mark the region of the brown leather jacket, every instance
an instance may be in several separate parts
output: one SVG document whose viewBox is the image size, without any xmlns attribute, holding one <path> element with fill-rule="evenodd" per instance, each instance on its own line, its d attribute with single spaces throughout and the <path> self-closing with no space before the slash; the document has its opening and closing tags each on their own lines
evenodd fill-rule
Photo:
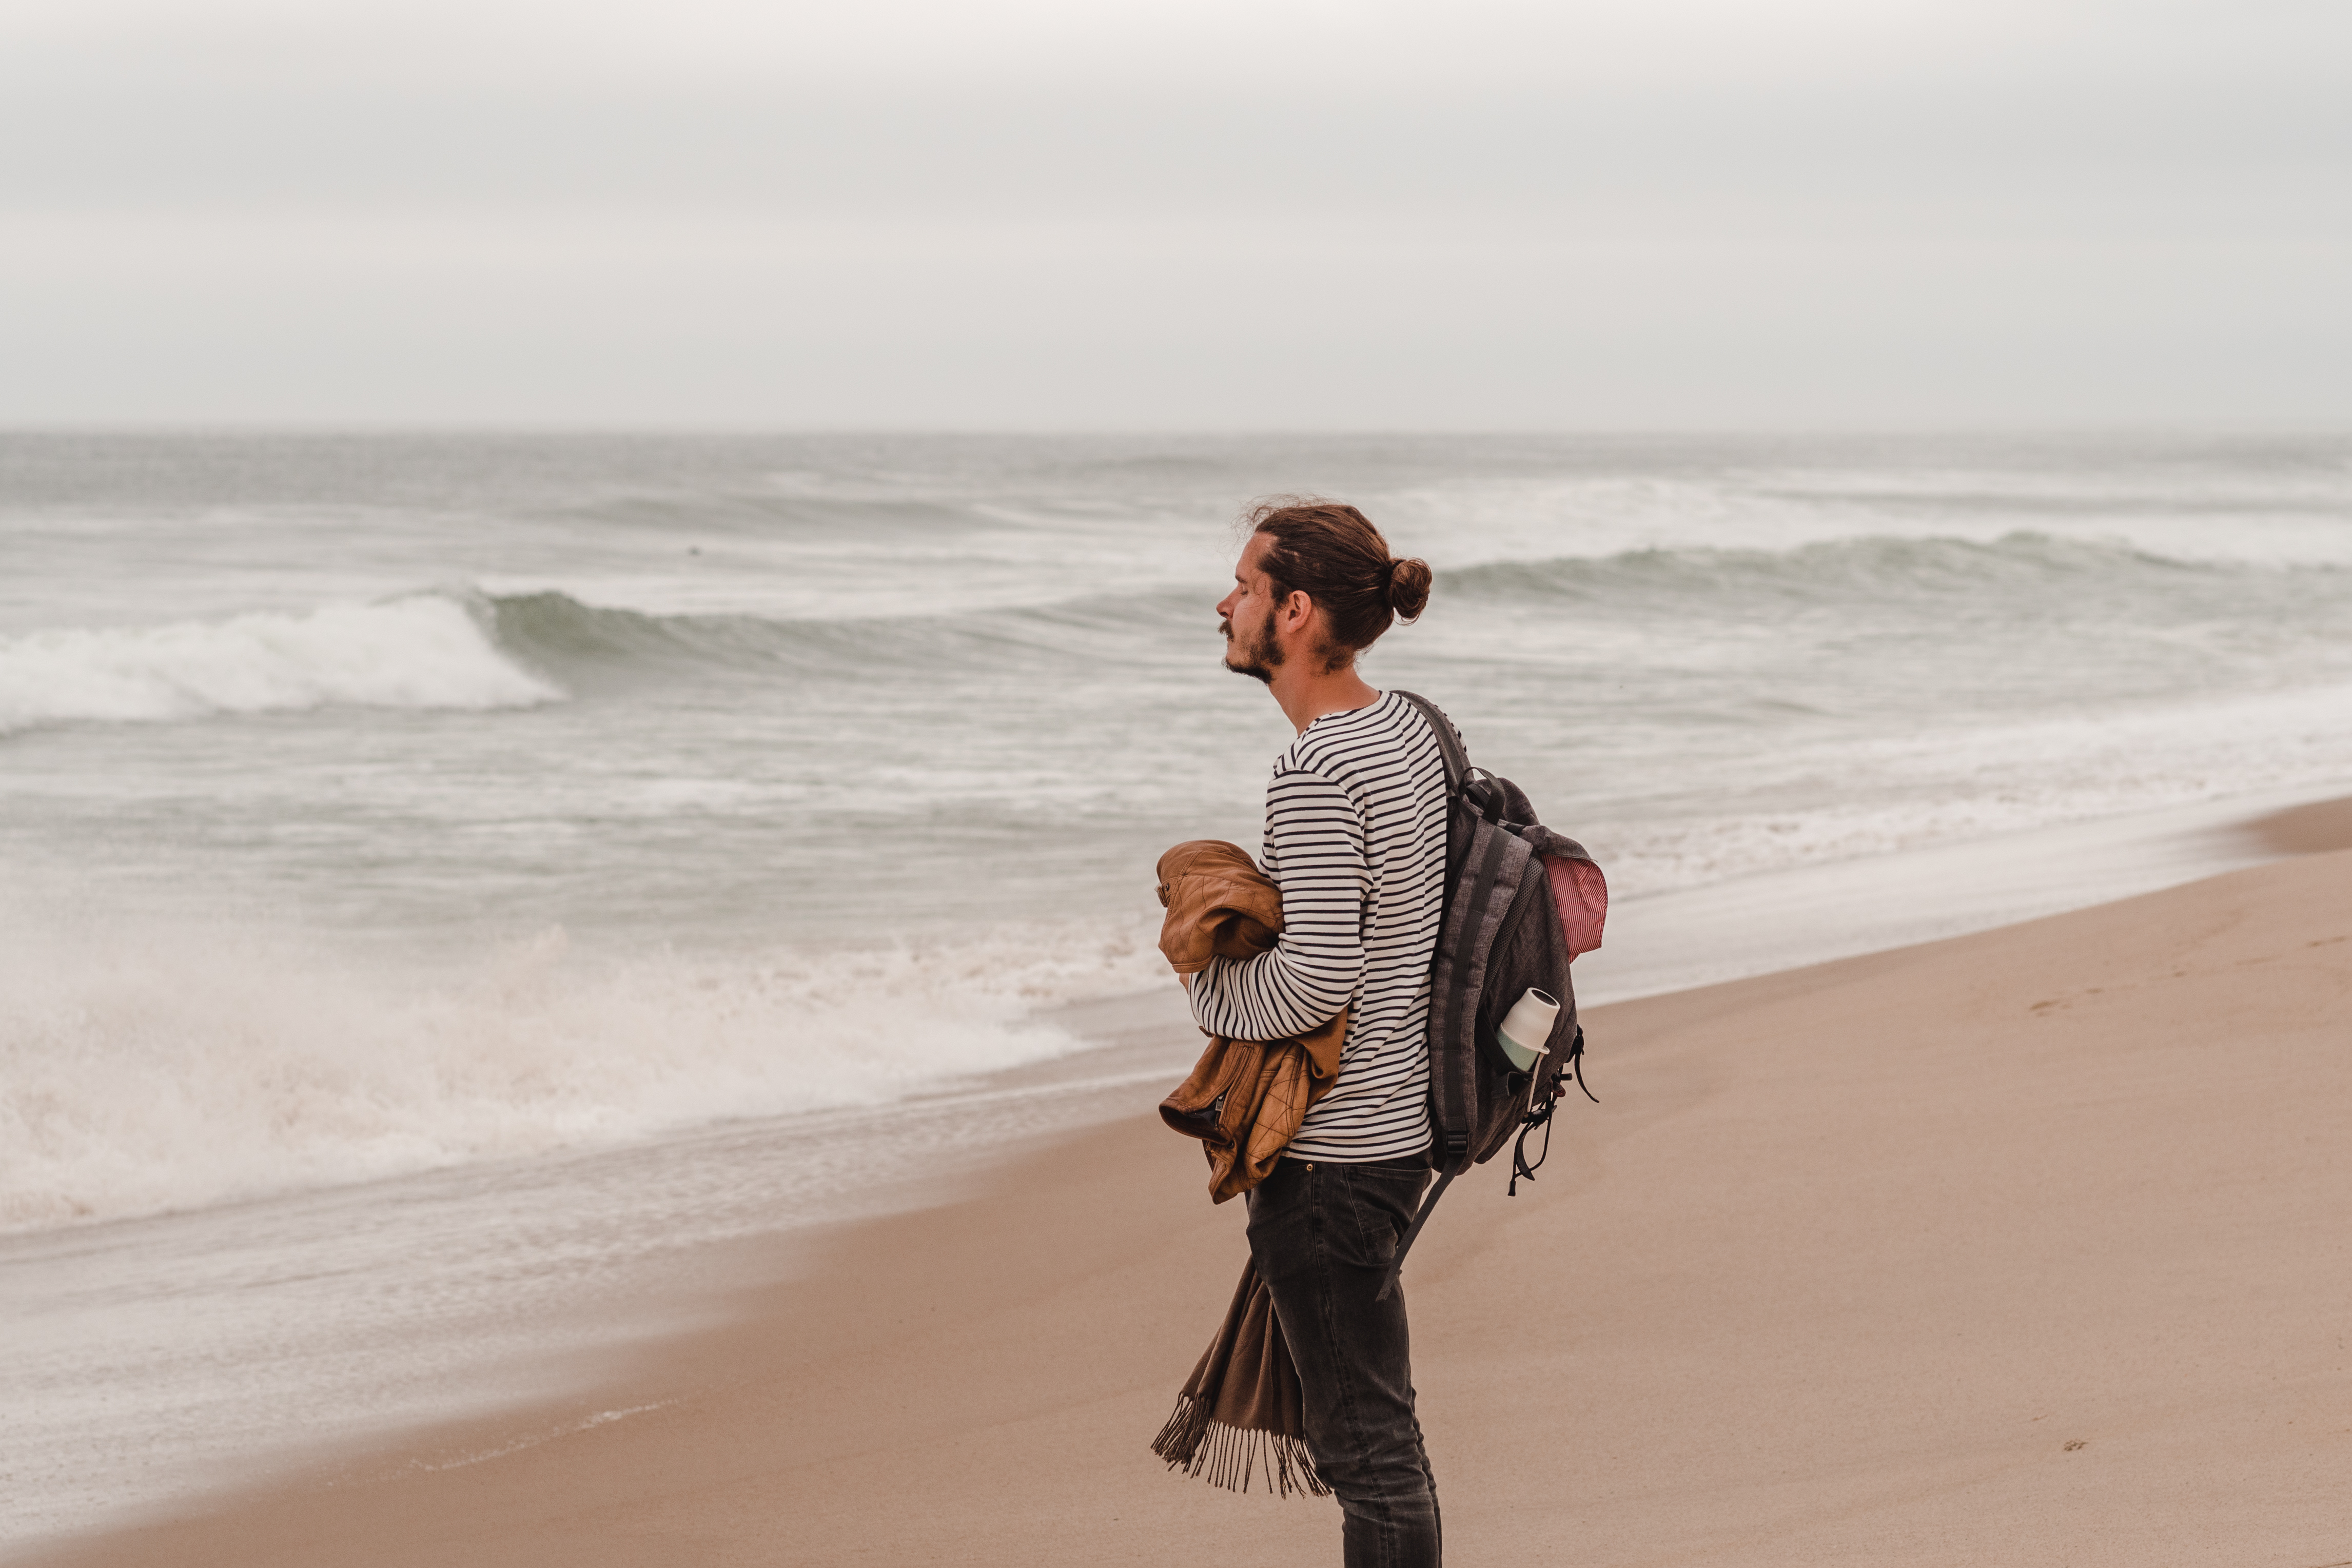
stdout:
<svg viewBox="0 0 2352 1568">
<path fill-rule="evenodd" d="M 1161 1102 L 1160 1112 L 1170 1127 L 1202 1141 L 1211 1171 L 1210 1194 L 1217 1204 L 1247 1191 L 1270 1173 L 1313 1103 L 1329 1089 L 1338 1073 L 1348 1017 L 1345 1011 L 1306 1037 L 1262 1042 L 1239 1041 L 1214 1035 L 1190 1077 Z M 1280 892 L 1241 848 L 1222 841 L 1188 841 L 1167 851 L 1158 862 L 1159 899 L 1167 911 L 1159 945 L 1180 976 L 1198 973 L 1216 956 L 1244 959 L 1272 949 L 1283 924 Z"/>
</svg>

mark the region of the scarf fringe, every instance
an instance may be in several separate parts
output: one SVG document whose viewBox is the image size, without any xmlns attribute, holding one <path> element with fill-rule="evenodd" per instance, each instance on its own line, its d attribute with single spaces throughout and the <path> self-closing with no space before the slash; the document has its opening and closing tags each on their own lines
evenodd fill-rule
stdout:
<svg viewBox="0 0 2352 1568">
<path fill-rule="evenodd" d="M 1331 1489 L 1319 1475 L 1302 1438 L 1265 1430 L 1238 1428 L 1212 1418 L 1207 1402 L 1180 1394 L 1175 1409 L 1150 1447 L 1171 1468 L 1235 1492 L 1246 1492 L 1253 1478 L 1262 1471 L 1268 1489 L 1284 1498 L 1296 1494 L 1320 1497 L 1331 1495 Z"/>
</svg>

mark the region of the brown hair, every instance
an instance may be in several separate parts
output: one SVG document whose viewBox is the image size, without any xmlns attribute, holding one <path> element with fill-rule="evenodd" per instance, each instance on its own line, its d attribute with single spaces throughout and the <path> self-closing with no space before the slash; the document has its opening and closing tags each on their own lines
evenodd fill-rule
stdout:
<svg viewBox="0 0 2352 1568">
<path fill-rule="evenodd" d="M 1412 621 L 1426 607 L 1433 573 L 1423 560 L 1391 558 L 1386 540 L 1361 512 L 1349 504 L 1312 497 L 1275 497 L 1256 504 L 1244 519 L 1252 533 L 1269 539 L 1260 561 L 1272 582 L 1277 602 L 1293 591 L 1303 591 L 1324 611 L 1329 641 L 1321 651 L 1327 669 L 1337 670 L 1354 654 L 1373 644 L 1398 619 Z"/>
</svg>

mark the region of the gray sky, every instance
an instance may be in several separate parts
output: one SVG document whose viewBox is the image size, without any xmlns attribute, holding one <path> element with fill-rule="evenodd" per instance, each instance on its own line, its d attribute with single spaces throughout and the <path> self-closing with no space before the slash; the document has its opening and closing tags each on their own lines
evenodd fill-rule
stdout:
<svg viewBox="0 0 2352 1568">
<path fill-rule="evenodd" d="M 13 0 L 0 11 L 0 422 L 551 424 L 1028 428 L 2319 426 L 2352 423 L 2352 5 L 2341 0 L 2101 3 L 1918 0 L 1400 5 L 1266 0 L 794 5 L 728 0 Z"/>
</svg>

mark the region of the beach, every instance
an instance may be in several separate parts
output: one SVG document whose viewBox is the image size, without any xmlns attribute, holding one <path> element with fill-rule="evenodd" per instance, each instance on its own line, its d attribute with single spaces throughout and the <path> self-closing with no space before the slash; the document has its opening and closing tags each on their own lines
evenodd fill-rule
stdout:
<svg viewBox="0 0 2352 1568">
<path fill-rule="evenodd" d="M 1577 964 L 1601 1105 L 1572 1104 L 1543 1181 L 1507 1202 L 1499 1170 L 1460 1184 L 1412 1269 L 1443 1492 L 1480 1529 L 1659 1530 L 1646 1478 L 1728 1499 L 1729 1458 L 1694 1459 L 1687 1434 L 1774 1432 L 1738 1359 L 1748 1310 L 1843 1323 L 1734 1244 L 1839 1220 L 1894 1157 L 1870 1109 L 1949 1093 L 1898 1075 L 1958 1062 L 1992 1144 L 2042 1160 L 2044 1063 L 2001 1055 L 2075 1030 L 2107 997 L 2034 1014 L 2031 1037 L 1885 1028 L 1837 976 L 2039 921 L 2352 845 L 2352 452 L 2339 437 L 201 434 L 0 435 L 0 1559 L 16 1559 L 325 1498 L 310 1559 L 430 1542 L 505 1517 L 530 1542 L 770 1529 L 784 1499 L 805 1561 L 921 1556 L 921 1534 L 1103 1508 L 1165 1533 L 1241 1518 L 1270 1552 L 1328 1508 L 1204 1496 L 1144 1456 L 1239 1272 L 1241 1213 L 1205 1205 L 1192 1153 L 1149 1115 L 1200 1049 L 1159 952 L 1150 867 L 1183 838 L 1259 843 L 1267 764 L 1290 731 L 1259 688 L 1217 670 L 1215 616 L 1241 498 L 1304 488 L 1350 498 L 1438 574 L 1427 613 L 1366 656 L 1373 685 L 1421 692 L 1609 871 L 1609 942 Z M 2000 963 L 1905 982 L 1924 996 L 2000 992 Z M 1923 1222 L 1905 1214 L 1847 1249 L 1902 1260 Z M 2062 964 L 2088 976 L 2136 941 L 2083 937 Z M 163 1534 L 164 1557 L 267 1556 Z M 583 1495 L 618 1512 L 548 1523 L 541 1508 Z M 1117 1552 L 1070 1522 L 1046 1549 Z M 2042 1299 L 2012 1257 L 1978 1271 Z M 955 1325 L 950 1365 L 915 1329 Z M 1817 1157 L 1848 1183 L 1790 1186 Z"/>
<path fill-rule="evenodd" d="M 2315 1568 L 2352 1559 L 2340 1494 L 2352 1464 L 2345 1127 L 2352 1102 L 2352 808 L 2337 803 L 2264 824 L 2289 859 L 2094 908 L 1945 941 L 1591 1010 L 1593 1105 L 1570 1104 L 1540 1180 L 1507 1200 L 1499 1165 L 1458 1183 L 1406 1271 L 1423 1415 L 1456 1560 L 1491 1563 L 2212 1564 Z M 533 1563 L 1294 1563 L 1337 1558 L 1334 1505 L 1219 1491 L 1168 1474 L 1146 1447 L 1223 1309 L 1244 1257 L 1241 1206 L 1209 1205 L 1195 1149 L 1140 1115 L 1033 1143 L 913 1210 L 838 1225 L 777 1247 L 773 1280 L 738 1292 L 725 1321 L 618 1355 L 586 1391 L 329 1457 L 299 1475 L 163 1509 L 142 1524 L 22 1557 L 25 1565 Z"/>
<path fill-rule="evenodd" d="M 1266 1159 L 1420 1163 L 1461 1131 L 1439 1037 L 1553 1009 L 1539 1063 L 1582 1065 L 1509 1158 L 1455 1171 L 1402 1276 L 1419 1344 L 1326 1324 L 1392 1416 L 1412 1367 L 1456 1564 L 2352 1568 L 2352 241 L 2342 120 L 2352 6 L 1979 7 L 740 6 L 342 4 L 25 2 L 0 21 L 13 141 L 0 361 L 0 1568 L 1338 1563 L 1339 1505 L 1171 1474 L 1219 1365 L 1254 1365 L 1246 1204 L 1218 1205 L 1174 1100 L 1241 1045 L 1335 1039 L 1337 1072 L 1219 1071 L 1213 1111 Z M 1274 886 L 1277 951 L 1173 977 L 1184 893 L 1157 873 L 1204 842 Z M 1463 831 L 1498 812 L 1550 862 L 1514 883 Z M 1215 1422 L 1202 1469 L 1233 1471 L 1300 1448 Z M 1335 1373 L 1306 1356 L 1329 1474 L 1366 1458 L 1324 1426 Z"/>
</svg>

